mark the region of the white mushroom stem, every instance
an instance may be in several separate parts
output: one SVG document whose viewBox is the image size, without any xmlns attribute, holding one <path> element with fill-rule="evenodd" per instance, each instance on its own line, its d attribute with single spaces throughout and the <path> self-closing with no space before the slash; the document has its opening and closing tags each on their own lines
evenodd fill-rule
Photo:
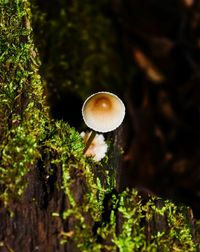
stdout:
<svg viewBox="0 0 200 252">
<path fill-rule="evenodd" d="M 83 153 L 84 155 L 93 141 L 96 135 L 96 132 L 94 131 L 93 130 L 89 137 L 86 143 L 86 145 L 84 149 Z"/>
</svg>

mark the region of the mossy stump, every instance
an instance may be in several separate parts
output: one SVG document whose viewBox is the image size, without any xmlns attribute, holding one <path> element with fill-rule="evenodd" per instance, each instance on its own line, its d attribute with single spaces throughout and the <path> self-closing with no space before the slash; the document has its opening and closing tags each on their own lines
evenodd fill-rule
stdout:
<svg viewBox="0 0 200 252">
<path fill-rule="evenodd" d="M 83 156 L 84 145 L 77 131 L 69 126 L 66 122 L 54 120 L 50 117 L 44 90 L 45 82 L 38 72 L 41 65 L 38 53 L 34 43 L 31 21 L 31 10 L 29 1 L 9 1 L 3 0 L 0 4 L 0 53 L 0 82 L 0 134 L 1 138 L 0 197 L 1 202 L 0 215 L 0 251 L 31 251 L 67 251 L 71 252 L 78 251 L 120 251 L 124 252 L 135 251 L 199 251 L 199 227 L 198 222 L 194 220 L 191 209 L 184 206 L 177 206 L 171 202 L 150 196 L 144 197 L 139 195 L 137 191 L 128 189 L 122 192 L 116 190 L 115 179 L 108 168 L 114 164 L 97 164 Z"/>
</svg>

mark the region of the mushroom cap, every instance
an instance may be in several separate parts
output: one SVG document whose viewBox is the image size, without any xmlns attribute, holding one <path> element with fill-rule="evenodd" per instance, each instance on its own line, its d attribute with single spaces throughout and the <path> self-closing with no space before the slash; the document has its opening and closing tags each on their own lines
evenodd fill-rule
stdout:
<svg viewBox="0 0 200 252">
<path fill-rule="evenodd" d="M 107 132 L 112 131 L 119 127 L 123 120 L 125 115 L 125 107 L 123 103 L 119 97 L 112 93 L 108 92 L 98 92 L 88 97 L 84 103 L 82 109 L 82 113 L 83 119 L 86 125 L 90 128 L 98 132 Z"/>
</svg>

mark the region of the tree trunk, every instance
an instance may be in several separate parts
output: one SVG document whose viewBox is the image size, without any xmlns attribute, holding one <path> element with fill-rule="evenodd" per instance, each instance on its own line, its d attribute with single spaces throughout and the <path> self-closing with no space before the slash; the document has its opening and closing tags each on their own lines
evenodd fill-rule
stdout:
<svg viewBox="0 0 200 252">
<path fill-rule="evenodd" d="M 1 202 L 0 215 L 0 251 L 31 251 L 67 251 L 71 252 L 82 251 L 199 251 L 199 224 L 193 217 L 192 210 L 186 206 L 176 205 L 169 201 L 150 195 L 145 189 L 138 191 L 121 187 L 121 170 L 124 165 L 121 159 L 120 146 L 121 129 L 107 137 L 111 145 L 106 159 L 96 164 L 92 158 L 87 158 L 83 155 L 84 145 L 78 131 L 68 125 L 65 118 L 52 118 L 53 113 L 47 105 L 47 100 L 53 100 L 49 84 L 46 92 L 44 75 L 47 80 L 54 80 L 53 71 L 56 75 L 56 65 L 44 70 L 39 58 L 39 55 L 43 61 L 42 46 L 39 48 L 40 56 L 35 45 L 39 43 L 38 39 L 32 28 L 36 23 L 35 18 L 31 13 L 38 13 L 35 5 L 26 0 L 22 1 L 4 1 L 0 3 L 1 10 L 0 21 L 1 26 L 0 59 L 0 79 L 1 83 L 0 118 L 1 153 L 0 198 Z M 81 4 L 76 6 L 70 3 L 70 10 L 67 14 L 56 9 L 54 13 L 60 13 L 61 19 L 78 13 Z M 91 1 L 87 1 L 84 15 L 83 19 L 91 15 Z M 57 38 L 55 33 L 49 46 L 50 52 L 54 47 L 51 43 Z M 80 91 L 80 98 L 87 94 L 87 84 L 85 90 Z M 100 15 L 99 18 L 103 24 L 109 24 L 108 20 L 104 20 Z M 102 6 L 97 4 L 97 11 Z M 74 72 L 72 78 L 77 78 Z M 80 50 L 78 43 L 75 47 Z M 73 113 L 72 108 L 67 111 Z M 70 30 L 72 24 L 68 23 Z M 87 58 L 87 64 L 91 64 Z M 85 58 L 84 54 L 79 56 Z M 39 19 L 43 19 L 42 14 Z M 74 40 L 79 39 L 75 36 Z M 103 61 L 102 57 L 98 57 Z"/>
</svg>

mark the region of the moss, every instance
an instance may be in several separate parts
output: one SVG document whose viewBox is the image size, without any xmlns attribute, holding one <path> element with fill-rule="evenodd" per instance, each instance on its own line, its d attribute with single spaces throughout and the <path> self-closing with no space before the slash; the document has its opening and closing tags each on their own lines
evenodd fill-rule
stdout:
<svg viewBox="0 0 200 252">
<path fill-rule="evenodd" d="M 0 47 L 1 54 L 0 59 L 1 68 L 0 77 L 1 84 L 0 89 L 0 104 L 1 124 L 0 133 L 1 138 L 0 195 L 1 201 L 6 205 L 12 200 L 22 197 L 27 185 L 26 178 L 27 174 L 37 167 L 38 161 L 42 159 L 43 154 L 47 152 L 51 164 L 56 166 L 62 173 L 61 185 L 57 182 L 57 188 L 65 193 L 67 207 L 60 213 L 54 213 L 52 218 L 62 218 L 63 222 L 71 225 L 67 231 L 60 230 L 61 243 L 73 242 L 80 251 L 120 251 L 124 252 L 133 251 L 170 251 L 196 251 L 199 243 L 199 239 L 194 238 L 192 227 L 198 227 L 198 223 L 193 226 L 189 223 L 186 217 L 187 207 L 177 206 L 168 200 L 159 205 L 160 199 L 151 197 L 145 203 L 136 191 L 127 190 L 119 194 L 115 190 L 116 180 L 110 177 L 109 163 L 98 165 L 83 156 L 83 144 L 78 132 L 69 126 L 66 122 L 53 120 L 49 115 L 49 111 L 44 93 L 44 82 L 39 73 L 40 61 L 33 40 L 33 33 L 30 22 L 31 14 L 29 1 L 2 1 L 0 5 L 1 42 Z M 68 65 L 66 58 L 61 61 L 60 57 L 55 58 L 62 70 L 76 68 L 80 70 L 76 75 L 75 71 L 70 78 L 67 74 L 66 79 L 80 84 L 84 82 L 89 89 L 93 80 L 89 69 L 93 61 L 99 59 L 102 67 L 103 77 L 98 79 L 97 83 L 104 79 L 107 72 L 103 65 L 109 46 L 98 41 L 100 36 L 105 36 L 109 32 L 104 30 L 104 26 L 110 27 L 110 21 L 99 14 L 95 17 L 96 23 L 94 24 L 92 15 L 93 11 L 98 14 L 98 8 L 91 7 L 89 0 L 86 5 L 75 2 L 70 6 L 68 14 L 63 10 L 57 15 L 67 23 L 67 33 L 64 41 L 70 41 L 66 48 L 73 47 L 72 54 L 64 57 L 74 58 L 72 66 Z M 57 29 L 64 33 L 63 28 L 52 20 L 50 29 L 53 34 Z M 51 46 L 53 60 L 54 58 L 58 42 L 56 37 L 51 37 L 55 46 Z M 80 69 L 76 66 L 82 63 L 80 56 L 84 58 L 88 52 L 92 52 L 91 57 L 84 62 Z M 77 28 L 84 20 L 89 27 L 87 31 Z M 101 25 L 96 28 L 96 33 L 90 34 L 90 25 L 94 29 L 98 20 Z M 55 66 L 46 70 L 49 74 L 53 74 Z M 99 50 L 105 53 L 102 58 L 96 54 Z M 80 16 L 74 15 L 83 8 L 84 10 Z M 79 56 L 75 55 L 75 49 L 79 48 Z M 87 45 L 86 53 L 82 48 Z M 75 34 L 69 39 L 70 33 Z M 88 69 L 89 80 L 86 75 Z M 48 171 L 50 176 L 52 171 Z M 77 42 L 72 45 L 73 41 Z M 164 225 L 160 225 L 159 221 Z"/>
<path fill-rule="evenodd" d="M 32 39 L 32 31 L 29 18 L 30 12 L 28 1 L 2 1 L 0 7 L 1 15 L 1 42 L 0 46 L 1 56 L 0 62 L 1 66 L 0 78 L 1 84 L 0 96 L 1 102 L 0 108 L 1 120 L 1 152 L 2 156 L 0 181 L 1 185 L 1 193 L 0 197 L 6 204 L 10 196 L 21 196 L 24 190 L 26 183 L 24 178 L 34 164 L 36 159 L 40 156 L 38 149 L 38 140 L 44 133 L 43 126 L 43 121 L 46 115 L 47 109 L 44 104 L 43 93 L 43 89 L 38 71 L 38 66 L 39 62 L 35 51 Z"/>
<path fill-rule="evenodd" d="M 117 35 L 115 25 L 110 19 L 110 15 L 114 15 L 111 10 L 111 2 L 106 0 L 98 2 L 94 4 L 93 1 L 89 0 L 83 2 L 79 1 L 69 1 L 61 0 L 55 8 L 53 0 L 43 4 L 39 1 L 32 1 L 37 4 L 33 10 L 35 14 L 34 19 L 34 28 L 36 32 L 36 40 L 40 51 L 41 59 L 43 63 L 42 70 L 47 81 L 50 89 L 56 89 L 61 93 L 66 90 L 70 90 L 76 93 L 80 96 L 84 98 L 93 90 L 108 90 L 119 91 L 123 82 L 122 69 L 122 60 L 119 56 L 119 45 L 116 39 Z M 40 38 L 45 38 L 42 43 Z"/>
<path fill-rule="evenodd" d="M 49 110 L 45 100 L 44 88 L 43 83 L 44 83 L 39 74 L 39 70 L 40 62 L 37 51 L 33 43 L 33 35 L 30 21 L 31 17 L 30 5 L 28 1 L 15 1 L 7 2 L 1 2 L 1 39 L 0 50 L 2 53 L 0 61 L 1 67 L 0 78 L 1 82 L 0 91 L 1 100 L 0 107 L 1 121 L 0 119 L 1 128 L 0 132 L 1 138 L 1 171 L 0 175 L 1 191 L 0 197 L 5 204 L 12 198 L 18 197 L 22 195 L 26 186 L 26 175 L 34 168 L 38 161 L 42 156 L 41 150 L 45 148 L 50 152 L 55 152 L 58 158 L 64 164 L 68 158 L 74 156 L 75 159 L 80 153 L 82 144 L 78 133 L 63 122 L 54 122 L 49 116 Z"/>
<path fill-rule="evenodd" d="M 118 250 L 123 252 L 140 251 L 197 251 L 198 241 L 194 241 L 194 238 L 192 234 L 192 227 L 185 217 L 184 212 L 187 211 L 187 207 L 181 206 L 177 206 L 168 200 L 164 201 L 162 207 L 155 205 L 161 199 L 157 198 L 151 198 L 144 204 L 137 191 L 131 191 L 127 190 L 117 196 L 113 194 L 110 199 L 109 215 L 106 221 L 103 217 L 103 213 L 104 201 L 98 201 L 98 218 L 92 216 L 94 223 L 97 223 L 95 234 L 87 224 L 85 213 L 92 215 L 92 211 L 97 209 L 93 207 L 87 212 L 89 202 L 85 199 L 80 207 L 74 206 L 66 211 L 65 219 L 75 215 L 78 220 L 73 230 L 73 237 L 66 237 L 64 233 L 62 237 L 62 242 L 67 242 L 73 239 L 81 251 L 102 251 L 102 249 L 108 251 L 116 251 Z M 151 224 L 156 222 L 155 217 L 155 213 L 158 217 L 163 218 L 163 224 L 166 225 L 165 229 L 153 229 L 154 233 L 150 232 L 149 238 L 147 232 L 151 229 Z M 97 199 L 97 193 L 93 191 L 93 200 Z M 104 197 L 106 197 L 106 192 L 104 191 Z"/>
</svg>

